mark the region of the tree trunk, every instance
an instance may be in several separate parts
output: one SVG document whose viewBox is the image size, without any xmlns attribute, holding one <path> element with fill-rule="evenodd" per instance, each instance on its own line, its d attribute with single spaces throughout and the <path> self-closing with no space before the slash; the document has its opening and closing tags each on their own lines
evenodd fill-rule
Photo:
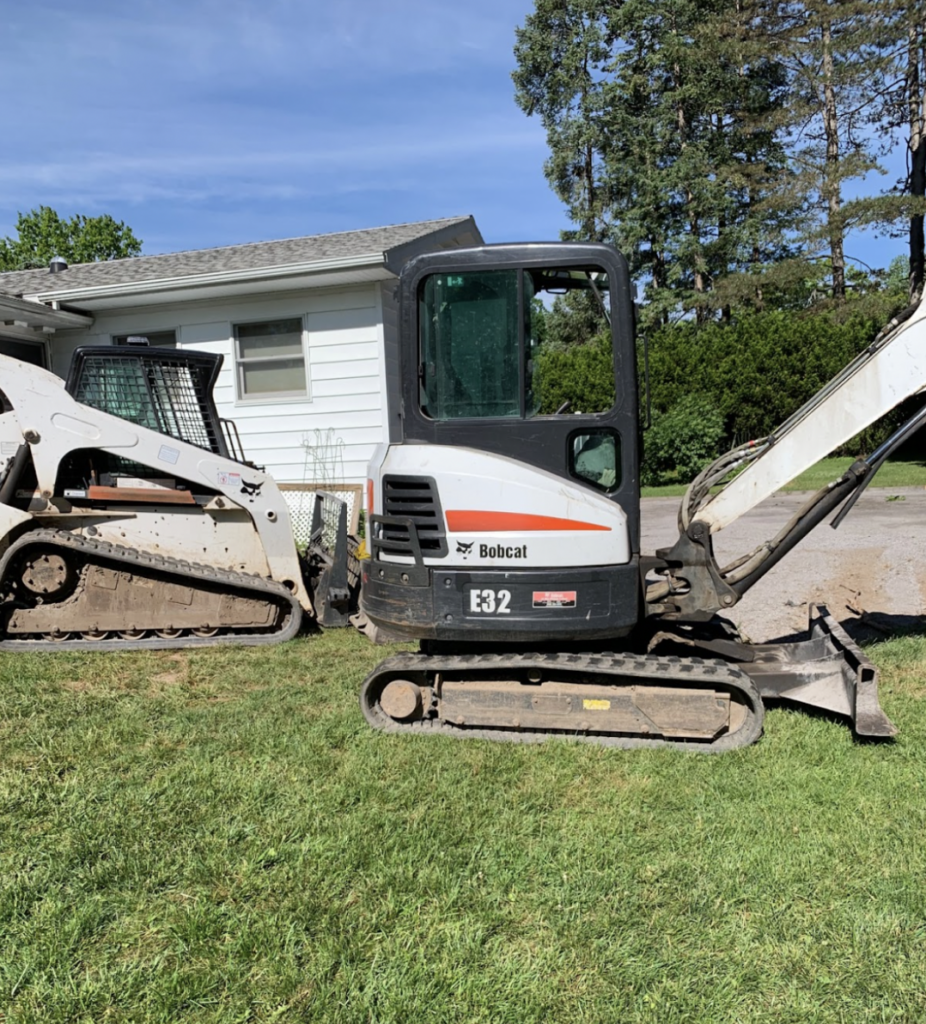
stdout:
<svg viewBox="0 0 926 1024">
<path fill-rule="evenodd" d="M 685 202 L 688 213 L 689 230 L 693 238 L 700 240 L 700 225 L 698 215 L 694 205 L 694 193 L 686 184 L 685 189 Z M 680 141 L 680 150 L 683 154 L 687 147 L 688 127 L 684 106 L 678 101 L 675 108 L 676 112 L 676 124 Z M 706 290 L 704 275 L 698 264 L 697 255 L 691 268 L 693 288 L 697 296 L 702 296 Z M 677 63 L 673 65 L 674 83 L 676 90 L 681 90 L 682 80 L 681 68 Z M 703 321 L 704 313 L 703 303 L 696 298 L 696 316 L 699 323 Z"/>
<path fill-rule="evenodd" d="M 596 201 L 594 177 L 594 157 L 592 145 L 590 143 L 586 145 L 585 164 L 587 215 L 585 233 L 587 240 L 594 241 L 598 240 L 595 205 Z"/>
<path fill-rule="evenodd" d="M 845 260 L 843 246 L 843 228 L 839 220 L 841 205 L 841 192 L 839 180 L 839 125 L 835 94 L 831 23 L 827 17 L 822 24 L 824 95 L 824 125 L 826 144 L 826 166 L 824 190 L 824 198 L 826 202 L 832 267 L 832 296 L 838 303 L 845 300 Z"/>
<path fill-rule="evenodd" d="M 908 67 L 908 96 L 910 120 L 911 193 L 913 197 L 926 197 L 926 23 L 919 30 L 913 25 L 909 30 Z M 920 214 L 911 218 L 910 233 L 910 264 L 909 293 L 911 302 L 916 300 L 922 294 L 926 269 L 926 243 L 924 239 L 924 216 Z"/>
</svg>

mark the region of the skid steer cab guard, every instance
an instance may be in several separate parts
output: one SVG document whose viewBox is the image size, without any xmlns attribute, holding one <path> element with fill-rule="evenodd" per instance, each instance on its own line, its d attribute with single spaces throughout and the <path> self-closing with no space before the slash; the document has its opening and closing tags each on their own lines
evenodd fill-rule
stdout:
<svg viewBox="0 0 926 1024">
<path fill-rule="evenodd" d="M 223 363 L 223 355 L 215 353 L 136 345 L 84 346 L 75 349 L 64 388 L 76 401 L 174 438 L 188 442 L 222 457 L 244 462 L 244 454 L 234 421 L 219 417 L 213 396 L 213 389 Z"/>
</svg>

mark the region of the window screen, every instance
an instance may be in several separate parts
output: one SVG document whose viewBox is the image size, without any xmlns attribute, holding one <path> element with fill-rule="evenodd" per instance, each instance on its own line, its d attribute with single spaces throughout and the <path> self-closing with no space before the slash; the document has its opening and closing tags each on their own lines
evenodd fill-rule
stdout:
<svg viewBox="0 0 926 1024">
<path fill-rule="evenodd" d="M 511 418 L 609 410 L 615 403 L 615 387 L 610 326 L 610 293 L 607 275 L 595 266 L 583 267 L 543 267 L 521 270 L 479 270 L 428 276 L 419 291 L 419 369 L 421 410 L 434 421 L 464 418 Z"/>
</svg>

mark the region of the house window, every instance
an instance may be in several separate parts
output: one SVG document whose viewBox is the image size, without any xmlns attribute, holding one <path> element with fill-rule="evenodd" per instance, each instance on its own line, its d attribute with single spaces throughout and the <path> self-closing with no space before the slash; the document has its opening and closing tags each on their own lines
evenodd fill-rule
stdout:
<svg viewBox="0 0 926 1024">
<path fill-rule="evenodd" d="M 147 339 L 148 345 L 152 347 L 171 348 L 176 348 L 176 332 L 173 330 L 165 330 L 144 332 L 140 331 L 125 335 L 112 337 L 114 345 L 125 345 L 129 344 L 129 339 L 137 339 L 142 338 Z"/>
<path fill-rule="evenodd" d="M 24 341 L 7 338 L 0 338 L 0 354 L 47 369 L 47 362 L 45 345 L 41 342 Z"/>
<path fill-rule="evenodd" d="M 304 348 L 304 325 L 299 317 L 235 325 L 236 361 L 239 399 L 308 397 L 308 392 Z"/>
</svg>

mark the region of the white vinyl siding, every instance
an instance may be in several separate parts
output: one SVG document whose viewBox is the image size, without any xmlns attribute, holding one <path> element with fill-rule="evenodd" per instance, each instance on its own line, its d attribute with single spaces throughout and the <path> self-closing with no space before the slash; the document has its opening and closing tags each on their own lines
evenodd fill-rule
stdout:
<svg viewBox="0 0 926 1024">
<path fill-rule="evenodd" d="M 386 440 L 384 383 L 385 379 L 379 283 L 346 288 L 295 292 L 249 297 L 233 297 L 188 305 L 176 304 L 159 309 L 99 311 L 92 332 L 56 332 L 51 348 L 54 372 L 66 378 L 72 350 L 79 345 L 110 343 L 113 338 L 133 333 L 140 322 L 154 331 L 177 330 L 177 347 L 220 353 L 225 358 L 213 392 L 220 417 L 236 421 L 247 458 L 267 469 L 279 483 L 364 483 L 368 461 L 376 445 Z M 258 323 L 299 318 L 303 326 L 306 381 L 312 396 L 281 398 L 271 395 L 256 399 L 238 397 L 235 325 Z"/>
</svg>

